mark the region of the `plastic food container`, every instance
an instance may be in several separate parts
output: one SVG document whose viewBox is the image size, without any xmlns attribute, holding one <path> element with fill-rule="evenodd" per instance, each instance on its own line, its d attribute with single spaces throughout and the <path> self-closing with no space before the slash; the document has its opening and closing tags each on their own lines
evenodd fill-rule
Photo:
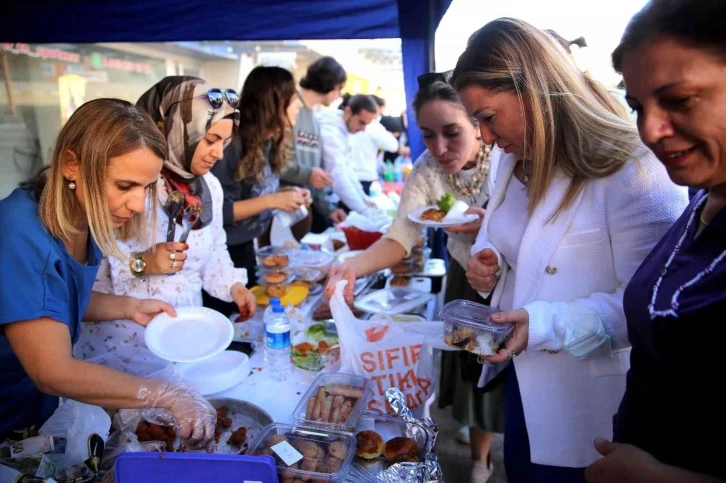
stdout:
<svg viewBox="0 0 726 483">
<path fill-rule="evenodd" d="M 296 280 L 301 280 L 307 282 L 318 282 L 326 278 L 327 274 L 327 270 L 321 268 L 303 267 L 292 267 L 292 272 L 296 278 Z"/>
<path fill-rule="evenodd" d="M 249 453 L 253 456 L 268 456 L 274 459 L 280 481 L 287 481 L 286 478 L 299 479 L 304 481 L 343 482 L 348 474 L 351 461 L 355 454 L 355 438 L 351 434 L 323 429 L 294 427 L 287 424 L 274 423 L 267 426 L 253 443 Z M 280 454 L 281 446 L 275 446 L 285 441 L 304 457 L 289 465 L 284 461 Z"/>
<path fill-rule="evenodd" d="M 235 483 L 240 482 L 240 475 L 244 475 L 244 480 L 265 483 L 272 483 L 277 481 L 275 474 L 275 467 L 272 458 L 254 458 L 249 456 L 190 453 L 152 453 L 124 453 L 119 456 L 114 464 L 115 481 L 119 483 L 155 483 L 165 481 L 212 481 L 218 483 Z"/>
<path fill-rule="evenodd" d="M 295 276 L 294 271 L 288 268 L 284 269 L 265 269 L 259 266 L 256 268 L 256 273 L 258 277 L 258 282 L 263 285 L 286 285 L 290 283 L 295 280 Z M 278 282 L 268 282 L 265 278 L 268 274 L 272 276 L 279 277 L 286 277 Z"/>
<path fill-rule="evenodd" d="M 352 431 L 356 426 L 359 417 L 365 409 L 372 385 L 372 381 L 362 376 L 338 373 L 320 373 L 309 389 L 301 399 L 293 414 L 293 419 L 297 424 L 343 432 Z"/>
<path fill-rule="evenodd" d="M 481 356 L 494 355 L 499 349 L 514 327 L 512 323 L 502 324 L 491 322 L 490 315 L 501 311 L 484 305 L 464 300 L 455 300 L 445 305 L 439 314 L 444 322 L 444 340 L 447 345 L 463 349 Z"/>
<path fill-rule="evenodd" d="M 284 268 L 288 266 L 290 258 L 288 254 L 290 250 L 289 248 L 276 246 L 268 246 L 260 249 L 256 251 L 256 254 L 258 267 L 263 267 L 269 269 L 275 268 L 280 269 Z M 264 263 L 265 258 L 277 255 L 283 255 L 288 257 L 288 263 L 286 264 L 274 267 L 266 267 Z"/>
<path fill-rule="evenodd" d="M 326 323 L 320 322 L 308 326 L 305 330 L 297 330 L 293 331 L 291 342 L 292 348 L 291 360 L 294 365 L 304 370 L 318 372 L 329 366 L 336 364 L 340 359 L 340 352 L 339 341 L 337 335 L 326 331 Z"/>
<path fill-rule="evenodd" d="M 327 272 L 335 260 L 335 256 L 327 252 L 306 250 L 291 250 L 287 253 L 290 258 L 291 266 L 295 268 L 304 268 L 315 269 L 323 271 L 327 274 Z"/>
</svg>

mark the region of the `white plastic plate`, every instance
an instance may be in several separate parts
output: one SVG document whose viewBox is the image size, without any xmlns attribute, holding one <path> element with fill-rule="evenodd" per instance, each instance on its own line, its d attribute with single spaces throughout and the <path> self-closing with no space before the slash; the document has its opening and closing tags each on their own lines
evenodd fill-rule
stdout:
<svg viewBox="0 0 726 483">
<path fill-rule="evenodd" d="M 164 313 L 157 316 L 150 322 L 145 331 L 145 342 L 150 351 L 160 358 L 174 362 L 194 362 L 210 358 L 224 351 L 234 338 L 234 328 L 232 323 L 222 314 L 206 307 L 183 307 L 176 309 L 177 317 L 171 317 Z"/>
<path fill-rule="evenodd" d="M 224 351 L 204 361 L 181 363 L 176 364 L 176 368 L 180 376 L 201 394 L 205 396 L 221 392 L 231 388 L 242 382 L 249 375 L 250 369 L 249 357 L 245 354 L 237 351 Z"/>
<path fill-rule="evenodd" d="M 458 217 L 453 217 L 437 222 L 422 219 L 421 216 L 427 209 L 439 209 L 437 205 L 430 205 L 414 210 L 408 214 L 408 218 L 415 223 L 420 224 L 424 226 L 436 228 L 444 228 L 463 224 L 470 223 L 479 219 L 479 216 L 475 214 L 462 215 Z"/>
</svg>

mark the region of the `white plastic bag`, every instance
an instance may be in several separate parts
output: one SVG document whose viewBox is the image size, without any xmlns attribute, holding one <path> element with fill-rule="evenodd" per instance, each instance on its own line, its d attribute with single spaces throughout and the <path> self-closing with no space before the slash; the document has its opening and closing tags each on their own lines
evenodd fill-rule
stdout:
<svg viewBox="0 0 726 483">
<path fill-rule="evenodd" d="M 387 388 L 396 387 L 405 395 L 407 406 L 412 410 L 422 408 L 434 390 L 434 373 L 433 356 L 429 346 L 425 342 L 425 336 L 404 331 L 399 325 L 389 319 L 366 321 L 355 318 L 343 297 L 343 290 L 348 281 L 337 282 L 335 293 L 330 302 L 330 308 L 337 329 L 341 351 L 341 365 L 340 372 L 365 376 L 374 382 L 372 395 L 367 410 L 378 413 L 392 413 L 385 394 Z"/>
<path fill-rule="evenodd" d="M 65 468 L 79 464 L 88 459 L 88 437 L 94 433 L 102 437 L 105 442 L 108 438 L 111 425 L 111 419 L 103 408 L 86 404 L 73 400 L 66 400 L 42 426 L 39 430 L 39 434 L 44 435 L 66 438 L 66 447 L 62 467 Z"/>
</svg>

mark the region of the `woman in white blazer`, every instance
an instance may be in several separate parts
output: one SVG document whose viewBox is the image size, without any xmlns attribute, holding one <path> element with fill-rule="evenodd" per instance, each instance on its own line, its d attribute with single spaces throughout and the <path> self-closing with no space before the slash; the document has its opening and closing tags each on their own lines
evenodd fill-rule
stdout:
<svg viewBox="0 0 726 483">
<path fill-rule="evenodd" d="M 688 193 L 672 184 L 663 168 L 639 143 L 637 131 L 620 105 L 606 90 L 577 70 L 571 59 L 547 34 L 517 19 L 500 19 L 490 23 L 473 35 L 454 72 L 454 83 L 469 114 L 478 120 L 483 139 L 504 151 L 492 197 L 466 272 L 472 286 L 482 292 L 494 291 L 492 305 L 504 310 L 494 321 L 514 324 L 514 331 L 498 353 L 484 359 L 493 364 L 513 360 L 515 369 L 508 382 L 505 406 L 505 464 L 509 482 L 584 482 L 584 468 L 598 457 L 591 443 L 597 435 L 612 433 L 612 417 L 624 392 L 629 352 L 622 297 L 625 286 L 646 255 L 685 208 Z M 489 366 L 485 366 L 479 385 L 486 383 Z"/>
</svg>

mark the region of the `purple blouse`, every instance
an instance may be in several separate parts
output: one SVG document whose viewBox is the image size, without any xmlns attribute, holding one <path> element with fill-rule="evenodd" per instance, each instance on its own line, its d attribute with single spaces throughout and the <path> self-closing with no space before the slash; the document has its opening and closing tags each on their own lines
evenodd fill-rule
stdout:
<svg viewBox="0 0 726 483">
<path fill-rule="evenodd" d="M 677 316 L 657 317 L 651 321 L 648 309 L 654 286 L 674 248 L 685 231 L 689 218 L 706 192 L 700 192 L 692 201 L 684 213 L 648 256 L 632 278 L 624 294 L 624 305 L 632 351 L 625 395 L 615 419 L 614 435 L 616 441 L 635 445 L 647 451 L 663 463 L 715 476 L 726 477 L 726 466 L 723 462 L 723 438 L 726 433 L 726 398 L 723 385 L 726 366 L 723 344 L 726 339 L 726 259 L 717 265 L 712 272 L 681 292 Z M 694 239 L 700 213 L 697 213 L 681 248 L 664 277 L 655 304 L 655 310 L 660 311 L 670 308 L 672 296 L 676 290 L 710 265 L 726 248 L 726 210 L 722 210 L 703 231 L 698 238 Z"/>
</svg>

